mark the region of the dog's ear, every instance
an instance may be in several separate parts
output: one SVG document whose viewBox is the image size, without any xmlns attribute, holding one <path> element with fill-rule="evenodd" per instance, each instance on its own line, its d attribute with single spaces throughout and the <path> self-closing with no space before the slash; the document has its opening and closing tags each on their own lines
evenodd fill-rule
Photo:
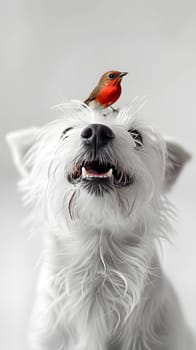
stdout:
<svg viewBox="0 0 196 350">
<path fill-rule="evenodd" d="M 25 176 L 30 172 L 31 168 L 30 164 L 27 165 L 25 162 L 25 156 L 27 152 L 35 142 L 37 135 L 39 131 L 39 128 L 38 128 L 32 127 L 34 128 L 25 129 L 12 132 L 8 133 L 6 136 L 6 140 L 10 148 L 13 159 L 13 161 L 17 169 L 22 176 Z"/>
<path fill-rule="evenodd" d="M 191 158 L 191 154 L 187 151 L 181 146 L 177 143 L 171 140 L 165 138 L 167 150 L 166 168 L 165 185 L 165 189 L 168 191 L 176 181 L 181 172 L 185 165 Z"/>
</svg>

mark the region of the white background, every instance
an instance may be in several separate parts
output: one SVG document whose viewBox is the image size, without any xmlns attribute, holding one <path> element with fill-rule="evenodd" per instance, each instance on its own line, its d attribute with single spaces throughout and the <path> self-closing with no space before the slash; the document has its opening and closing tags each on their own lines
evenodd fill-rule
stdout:
<svg viewBox="0 0 196 350">
<path fill-rule="evenodd" d="M 101 1 L 85 0 L 81 1 L 51 0 L 7 0 L 1 1 L 0 18 L 1 29 L 0 80 L 1 117 L 0 138 L 1 176 L 0 209 L 2 230 L 0 234 L 0 273 L 1 279 L 0 294 L 0 350 L 28 350 L 26 343 L 26 333 L 29 315 L 33 300 L 36 272 L 34 268 L 40 252 L 41 237 L 35 237 L 30 240 L 22 223 L 26 213 L 22 207 L 19 194 L 16 189 L 17 173 L 14 169 L 8 149 L 4 141 L 4 136 L 7 131 L 45 123 L 57 116 L 51 112 L 50 107 L 71 98 L 76 99 L 84 99 L 95 85 L 103 72 L 112 69 L 128 71 L 129 75 L 123 80 L 123 93 L 117 105 L 127 104 L 136 96 L 148 95 L 148 102 L 140 116 L 162 132 L 175 138 L 194 155 L 196 148 L 196 2 L 187 0 L 141 0 Z M 171 195 L 172 200 L 178 208 L 179 220 L 175 223 L 176 235 L 173 239 L 175 246 L 164 247 L 163 263 L 180 296 L 187 321 L 196 331 L 196 232 L 195 228 L 196 206 L 196 166 L 194 157 L 184 171 Z"/>
</svg>

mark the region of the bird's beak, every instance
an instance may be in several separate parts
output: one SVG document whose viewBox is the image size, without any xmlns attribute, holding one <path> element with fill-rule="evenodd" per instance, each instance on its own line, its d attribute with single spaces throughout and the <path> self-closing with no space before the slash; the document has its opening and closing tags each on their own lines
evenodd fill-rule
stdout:
<svg viewBox="0 0 196 350">
<path fill-rule="evenodd" d="M 121 78 L 129 73 L 127 72 L 121 72 L 119 75 L 120 79 Z"/>
</svg>

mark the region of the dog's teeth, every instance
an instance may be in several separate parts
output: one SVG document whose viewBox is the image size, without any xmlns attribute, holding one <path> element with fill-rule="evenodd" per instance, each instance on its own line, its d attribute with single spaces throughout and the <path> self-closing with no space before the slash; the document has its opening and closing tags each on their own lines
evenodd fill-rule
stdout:
<svg viewBox="0 0 196 350">
<path fill-rule="evenodd" d="M 83 178 L 87 177 L 87 173 L 85 167 L 82 167 L 82 178 Z"/>
<path fill-rule="evenodd" d="M 109 177 L 112 177 L 113 171 L 112 167 L 107 173 L 108 178 Z"/>
<path fill-rule="evenodd" d="M 92 172 L 86 170 L 85 167 L 82 167 L 82 178 L 97 178 L 95 177 L 100 178 L 111 178 L 113 174 L 113 170 L 112 168 L 107 171 L 109 172 L 101 174 L 94 172 L 90 173 Z"/>
</svg>

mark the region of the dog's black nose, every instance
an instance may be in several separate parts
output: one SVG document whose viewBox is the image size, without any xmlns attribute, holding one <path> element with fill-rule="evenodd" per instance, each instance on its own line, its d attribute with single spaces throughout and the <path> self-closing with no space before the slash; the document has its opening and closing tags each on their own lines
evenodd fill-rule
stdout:
<svg viewBox="0 0 196 350">
<path fill-rule="evenodd" d="M 87 145 L 93 146 L 97 148 L 100 148 L 106 146 L 115 136 L 113 132 L 110 128 L 105 125 L 101 124 L 91 124 L 88 126 L 82 131 L 81 136 L 83 140 L 83 142 Z"/>
</svg>

